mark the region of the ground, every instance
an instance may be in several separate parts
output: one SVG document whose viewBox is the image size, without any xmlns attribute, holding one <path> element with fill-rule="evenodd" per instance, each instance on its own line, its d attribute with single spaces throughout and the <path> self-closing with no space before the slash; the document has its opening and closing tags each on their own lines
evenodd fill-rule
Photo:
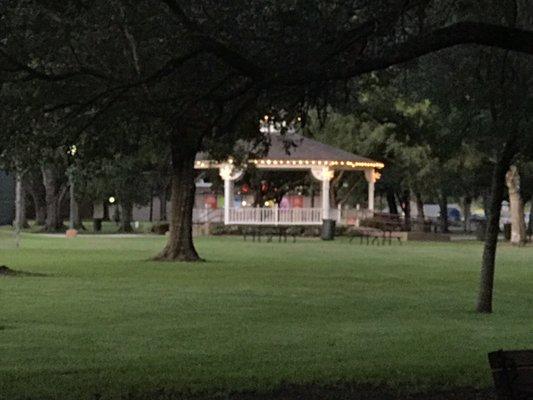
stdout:
<svg viewBox="0 0 533 400">
<path fill-rule="evenodd" d="M 159 263 L 149 260 L 164 245 L 163 237 L 108 238 L 89 235 L 70 239 L 25 234 L 18 250 L 1 236 L 0 265 L 42 275 L 0 276 L 0 399 L 174 398 L 169 394 L 197 392 L 224 398 L 226 392 L 245 391 L 242 398 L 294 398 L 307 391 L 307 398 L 371 398 L 361 394 L 362 387 L 370 393 L 404 393 L 454 391 L 483 394 L 492 384 L 485 354 L 495 349 L 532 348 L 530 319 L 533 290 L 531 263 L 533 248 L 501 247 L 498 258 L 494 315 L 479 315 L 473 312 L 478 281 L 481 249 L 480 243 L 442 244 L 414 243 L 379 247 L 351 244 L 341 239 L 330 243 L 308 238 L 294 243 L 251 243 L 236 237 L 198 238 L 197 245 L 206 263 L 190 264 Z"/>
</svg>

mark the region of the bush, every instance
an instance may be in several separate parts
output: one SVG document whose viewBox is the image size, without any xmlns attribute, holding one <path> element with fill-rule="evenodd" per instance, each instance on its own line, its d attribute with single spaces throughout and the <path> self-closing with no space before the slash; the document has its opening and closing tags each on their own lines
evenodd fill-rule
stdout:
<svg viewBox="0 0 533 400">
<path fill-rule="evenodd" d="M 160 222 L 153 225 L 151 229 L 151 232 L 154 233 L 161 235 L 165 235 L 168 230 L 169 232 L 169 223 L 164 222 Z"/>
</svg>

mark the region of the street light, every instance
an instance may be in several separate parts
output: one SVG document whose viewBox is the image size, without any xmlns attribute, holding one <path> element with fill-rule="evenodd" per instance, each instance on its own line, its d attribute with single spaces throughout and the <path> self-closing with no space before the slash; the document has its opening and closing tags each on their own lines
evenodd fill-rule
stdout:
<svg viewBox="0 0 533 400">
<path fill-rule="evenodd" d="M 70 201 L 69 208 L 69 229 L 67 232 L 67 237 L 73 237 L 77 235 L 77 232 L 75 228 L 75 224 L 77 219 L 78 208 L 75 199 L 75 193 L 74 174 L 75 166 L 73 161 L 68 170 L 69 188 Z M 77 153 L 77 146 L 73 144 L 68 148 L 67 154 L 74 158 Z"/>
</svg>

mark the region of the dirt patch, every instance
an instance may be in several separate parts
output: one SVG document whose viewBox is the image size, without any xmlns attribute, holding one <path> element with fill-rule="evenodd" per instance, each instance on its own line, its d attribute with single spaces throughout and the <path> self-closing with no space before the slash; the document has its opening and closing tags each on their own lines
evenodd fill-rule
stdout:
<svg viewBox="0 0 533 400">
<path fill-rule="evenodd" d="M 12 277 L 33 276 L 38 276 L 42 277 L 47 276 L 44 274 L 34 273 L 30 272 L 14 270 L 6 266 L 2 265 L 0 267 L 0 277 Z"/>
</svg>

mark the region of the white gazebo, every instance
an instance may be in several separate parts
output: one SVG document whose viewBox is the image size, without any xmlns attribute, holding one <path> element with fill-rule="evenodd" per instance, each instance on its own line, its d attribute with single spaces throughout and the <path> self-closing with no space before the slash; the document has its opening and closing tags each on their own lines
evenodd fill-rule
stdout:
<svg viewBox="0 0 533 400">
<path fill-rule="evenodd" d="M 324 220 L 339 219 L 339 210 L 330 208 L 330 182 L 337 170 L 359 171 L 363 172 L 368 184 L 368 209 L 364 211 L 368 214 L 374 210 L 374 185 L 379 176 L 378 170 L 384 167 L 383 163 L 359 156 L 303 136 L 293 133 L 282 135 L 276 132 L 270 132 L 270 144 L 267 154 L 261 158 L 248 160 L 248 163 L 259 169 L 272 170 L 309 170 L 314 178 L 321 182 L 321 207 L 315 208 L 294 208 L 284 209 L 276 207 L 235 207 L 233 199 L 234 193 L 233 184 L 242 177 L 244 172 L 243 167 L 237 167 L 231 159 L 225 162 L 218 162 L 211 160 L 205 153 L 198 154 L 195 164 L 195 169 L 204 169 L 217 168 L 224 183 L 224 224 L 229 225 L 257 225 L 276 226 L 305 225 L 322 225 Z M 289 142 L 294 146 L 286 147 Z"/>
</svg>

